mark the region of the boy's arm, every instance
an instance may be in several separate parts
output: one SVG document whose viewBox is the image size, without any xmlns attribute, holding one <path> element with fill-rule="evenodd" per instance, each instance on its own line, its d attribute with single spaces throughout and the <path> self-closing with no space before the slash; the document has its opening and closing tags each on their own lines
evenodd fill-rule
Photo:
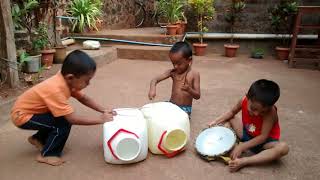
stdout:
<svg viewBox="0 0 320 180">
<path fill-rule="evenodd" d="M 200 74 L 197 72 L 195 72 L 194 75 L 194 79 L 192 87 L 191 87 L 188 85 L 187 84 L 183 85 L 182 90 L 186 91 L 190 93 L 194 99 L 200 99 L 201 94 L 200 91 Z"/>
<path fill-rule="evenodd" d="M 264 143 L 268 137 L 271 130 L 274 124 L 277 120 L 278 119 L 277 114 L 275 108 L 272 108 L 271 112 L 267 115 L 263 117 L 263 123 L 262 127 L 261 134 L 246 142 L 244 142 L 238 145 L 235 149 L 237 149 L 238 150 L 234 150 L 231 154 L 232 159 L 234 159 L 240 156 L 242 152 L 247 150 L 260 144 Z"/>
<path fill-rule="evenodd" d="M 94 101 L 93 99 L 86 95 L 83 95 L 81 98 L 77 99 L 79 102 L 86 106 L 99 112 L 103 113 L 107 110 L 106 109 Z"/>
<path fill-rule="evenodd" d="M 112 112 L 108 112 L 110 113 L 105 113 L 103 114 L 99 117 L 94 118 L 90 117 L 86 117 L 77 115 L 76 113 L 72 113 L 64 116 L 68 122 L 74 125 L 94 125 L 101 124 L 105 122 L 110 121 L 113 119 L 113 115 Z"/>
<path fill-rule="evenodd" d="M 234 118 L 234 117 L 241 109 L 242 103 L 242 99 L 240 99 L 234 107 L 229 111 L 225 113 L 219 117 L 215 120 L 209 123 L 208 125 L 211 126 L 217 125 L 225 122 L 230 120 L 230 119 Z"/>
<path fill-rule="evenodd" d="M 150 100 L 154 99 L 154 98 L 156 95 L 156 87 L 157 83 L 158 83 L 170 77 L 171 75 L 172 69 L 170 69 L 168 70 L 164 73 L 158 76 L 157 76 L 151 80 L 150 85 L 149 93 L 148 96 Z"/>
</svg>

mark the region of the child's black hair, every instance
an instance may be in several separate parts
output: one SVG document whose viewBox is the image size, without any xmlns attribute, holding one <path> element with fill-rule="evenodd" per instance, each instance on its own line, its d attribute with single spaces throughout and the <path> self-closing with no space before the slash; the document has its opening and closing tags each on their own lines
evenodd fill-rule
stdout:
<svg viewBox="0 0 320 180">
<path fill-rule="evenodd" d="M 95 72 L 96 70 L 96 64 L 95 62 L 89 55 L 82 51 L 78 50 L 74 50 L 66 57 L 63 63 L 61 71 L 62 75 L 72 74 L 76 76 L 77 77 L 81 77 L 79 76 L 85 75 L 91 72 Z"/>
<path fill-rule="evenodd" d="M 259 102 L 260 103 L 264 106 L 272 106 L 276 103 L 280 96 L 280 89 L 277 83 L 274 82 L 269 80 L 264 79 L 260 79 L 260 80 L 255 81 L 251 86 L 246 96 L 247 96 L 248 99 Z"/>
<path fill-rule="evenodd" d="M 183 57 L 187 59 L 191 59 L 189 58 L 192 57 L 192 49 L 190 45 L 188 44 L 190 43 L 179 41 L 181 42 L 176 42 L 172 47 L 170 50 L 170 53 L 173 53 L 182 52 Z"/>
</svg>

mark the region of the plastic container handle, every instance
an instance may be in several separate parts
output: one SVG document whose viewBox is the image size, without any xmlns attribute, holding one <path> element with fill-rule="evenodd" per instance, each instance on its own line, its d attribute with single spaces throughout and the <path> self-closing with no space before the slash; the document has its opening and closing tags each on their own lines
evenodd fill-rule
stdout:
<svg viewBox="0 0 320 180">
<path fill-rule="evenodd" d="M 108 141 L 107 143 L 112 155 L 114 155 L 112 156 L 118 160 L 120 159 L 115 155 L 115 154 L 112 148 L 111 143 L 114 138 L 120 133 L 122 132 L 130 134 L 132 134 L 137 138 L 139 139 L 138 135 L 130 131 L 123 129 L 119 129 L 116 133 L 112 135 L 112 136 Z"/>
<path fill-rule="evenodd" d="M 171 158 L 179 153 L 183 150 L 183 146 L 181 149 L 174 151 L 170 153 L 166 151 L 166 150 L 161 147 L 161 146 L 164 136 L 167 132 L 168 131 L 164 131 L 163 134 L 162 134 L 158 144 L 158 148 L 166 157 Z"/>
</svg>

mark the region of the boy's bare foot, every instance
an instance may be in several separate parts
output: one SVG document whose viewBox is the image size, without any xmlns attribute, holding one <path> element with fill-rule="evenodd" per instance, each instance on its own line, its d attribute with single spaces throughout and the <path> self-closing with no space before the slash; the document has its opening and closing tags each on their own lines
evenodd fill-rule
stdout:
<svg viewBox="0 0 320 180">
<path fill-rule="evenodd" d="M 40 151 L 42 150 L 44 146 L 40 141 L 35 138 L 34 139 L 31 135 L 28 139 L 28 142 L 33 145 Z"/>
<path fill-rule="evenodd" d="M 229 168 L 230 172 L 235 172 L 242 168 L 242 167 L 246 165 L 245 160 L 245 158 L 238 158 L 234 160 L 231 160 L 229 163 Z"/>
<path fill-rule="evenodd" d="M 36 160 L 41 163 L 45 163 L 53 166 L 57 166 L 61 165 L 66 161 L 61 158 L 56 156 L 49 156 L 43 157 L 41 154 L 37 156 Z"/>
</svg>

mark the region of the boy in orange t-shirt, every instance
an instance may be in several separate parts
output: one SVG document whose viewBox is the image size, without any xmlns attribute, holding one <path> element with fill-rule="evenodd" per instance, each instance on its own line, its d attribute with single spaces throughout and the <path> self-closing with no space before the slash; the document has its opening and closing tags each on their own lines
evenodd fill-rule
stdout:
<svg viewBox="0 0 320 180">
<path fill-rule="evenodd" d="M 111 110 L 107 110 L 90 98 L 82 93 L 81 90 L 88 86 L 90 81 L 96 72 L 96 63 L 85 53 L 79 50 L 75 50 L 68 55 L 63 63 L 61 71 L 52 77 L 37 85 L 28 90 L 19 97 L 12 108 L 11 115 L 13 123 L 18 127 L 22 129 L 35 130 L 39 131 L 28 139 L 29 142 L 37 147 L 42 152 L 37 158 L 37 162 L 46 163 L 52 165 L 60 165 L 65 162 L 61 157 L 61 153 L 68 138 L 72 125 L 91 125 L 100 124 L 113 119 L 114 114 Z M 96 118 L 79 116 L 74 111 L 68 100 L 71 96 L 75 98 L 83 104 L 101 113 L 101 116 Z"/>
</svg>

